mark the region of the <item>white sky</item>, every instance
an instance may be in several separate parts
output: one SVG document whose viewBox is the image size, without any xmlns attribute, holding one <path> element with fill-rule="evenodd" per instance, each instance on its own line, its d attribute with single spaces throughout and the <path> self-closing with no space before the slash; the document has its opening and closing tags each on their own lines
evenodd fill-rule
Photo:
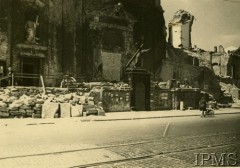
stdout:
<svg viewBox="0 0 240 168">
<path fill-rule="evenodd" d="M 196 45 L 200 48 L 207 50 L 213 50 L 213 46 L 223 45 L 224 48 L 227 48 L 231 46 L 240 47 L 240 0 L 160 0 L 163 8 L 166 25 L 168 28 L 168 23 L 169 21 L 177 10 L 182 9 L 189 12 L 190 14 L 194 15 L 196 19 L 193 24 L 192 31 L 192 45 Z"/>
</svg>

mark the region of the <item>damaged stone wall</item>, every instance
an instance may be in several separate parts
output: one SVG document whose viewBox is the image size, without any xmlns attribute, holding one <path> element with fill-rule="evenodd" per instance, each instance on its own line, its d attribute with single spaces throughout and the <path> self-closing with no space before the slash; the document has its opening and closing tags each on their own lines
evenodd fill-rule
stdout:
<svg viewBox="0 0 240 168">
<path fill-rule="evenodd" d="M 191 29 L 194 20 L 194 16 L 189 13 L 188 12 L 183 10 L 179 10 L 174 14 L 173 18 L 169 23 L 168 28 L 169 26 L 169 43 L 174 46 L 172 47 L 179 48 L 190 48 L 192 47 L 191 40 L 191 33 L 192 27 Z"/>
<path fill-rule="evenodd" d="M 0 60 L 4 60 L 4 62 L 7 58 L 8 52 L 8 41 L 7 34 L 4 32 L 0 32 Z"/>
<path fill-rule="evenodd" d="M 22 62 L 21 61 L 22 56 L 27 56 L 32 54 L 36 56 L 38 51 L 37 46 L 34 45 L 39 45 L 40 47 L 47 46 L 48 42 L 48 36 L 47 27 L 48 17 L 47 13 L 38 6 L 38 4 L 33 4 L 34 1 L 25 1 L 17 0 L 15 1 L 9 1 L 7 8 L 9 10 L 8 29 L 9 34 L 8 35 L 10 47 L 9 65 L 12 66 L 13 70 L 18 73 L 22 71 L 21 66 Z M 23 48 L 27 48 L 31 51 L 26 55 L 21 55 L 22 49 L 17 46 L 20 44 L 28 44 Z M 32 41 L 29 41 L 31 37 Z"/>
<path fill-rule="evenodd" d="M 144 48 L 152 50 L 149 53 L 141 55 L 143 62 L 143 67 L 152 72 L 156 71 L 165 55 L 165 24 L 163 16 L 163 11 L 159 8 L 155 8 L 155 5 L 149 8 L 149 7 L 145 1 L 140 1 L 136 4 L 135 2 L 131 1 L 123 1 L 120 5 L 123 10 L 119 12 L 118 16 L 111 12 L 112 8 L 116 8 L 117 1 L 111 1 L 112 5 L 109 1 L 109 4 L 107 4 L 103 7 L 98 7 L 98 13 L 92 11 L 94 19 L 90 19 L 90 28 L 93 28 L 92 32 L 95 32 L 98 40 L 94 46 L 93 44 L 94 52 L 93 60 L 99 61 L 96 65 L 94 74 L 97 74 L 99 70 L 104 66 L 101 60 L 101 49 L 105 52 L 109 52 L 118 54 L 121 53 L 122 55 L 122 72 L 126 71 L 124 70 L 125 66 L 129 60 L 134 54 L 140 45 L 143 44 Z M 110 38 L 108 34 L 113 31 L 116 34 L 111 36 L 112 38 L 118 34 L 120 36 L 111 41 L 111 45 L 105 42 Z M 107 33 L 104 33 L 104 29 L 108 28 Z M 115 40 L 120 40 L 123 39 L 123 42 L 118 42 Z M 119 47 L 110 47 L 115 44 Z M 121 78 L 122 80 L 124 77 L 124 72 Z M 100 28 L 102 30 L 97 30 Z"/>
<path fill-rule="evenodd" d="M 214 47 L 214 51 L 199 51 L 198 54 L 199 54 L 200 66 L 204 66 L 207 67 L 212 70 L 216 74 L 214 75 L 220 76 L 225 78 L 226 77 L 230 75 L 229 70 L 230 72 L 229 61 L 230 57 L 229 56 L 224 50 L 223 46 L 220 45 L 219 48 L 219 50 L 217 50 L 217 47 Z"/>
<path fill-rule="evenodd" d="M 167 59 L 163 60 L 163 64 L 161 69 L 158 73 L 157 75 L 158 81 L 166 82 L 171 80 L 174 79 L 179 82 L 181 88 L 181 85 L 185 87 L 186 87 L 186 81 L 187 83 L 187 87 L 194 88 L 199 88 L 213 95 L 216 100 L 220 100 L 223 97 L 221 89 L 217 76 L 216 76 L 211 68 L 209 60 L 202 60 L 203 55 L 199 54 L 201 53 L 196 53 L 192 51 L 188 50 L 173 48 L 172 46 L 168 46 L 167 49 L 167 53 L 166 58 Z M 211 55 L 206 55 L 209 56 Z"/>
<path fill-rule="evenodd" d="M 240 60 L 235 52 L 238 50 L 235 51 L 226 53 L 224 48 L 220 45 L 219 47 L 215 46 L 213 51 L 204 51 L 203 53 L 199 53 L 201 54 L 201 66 L 204 66 L 210 68 L 214 75 L 215 75 L 213 79 L 217 78 L 217 81 L 219 85 L 222 92 L 221 96 L 220 101 L 224 102 L 228 102 L 237 101 L 239 97 L 238 94 L 239 94 L 238 89 L 239 91 L 240 83 L 238 78 L 239 70 L 239 66 Z"/>
<path fill-rule="evenodd" d="M 8 44 L 9 46 L 8 65 L 11 65 L 14 71 L 20 73 L 35 73 L 44 74 L 46 85 L 51 86 L 59 86 L 62 75 L 68 73 L 72 73 L 78 80 L 87 78 L 98 79 L 94 77 L 102 70 L 101 51 L 106 49 L 106 45 L 103 30 L 113 30 L 113 33 L 119 32 L 122 38 L 114 38 L 119 41 L 120 50 L 116 49 L 110 49 L 111 51 L 122 55 L 121 63 L 122 65 L 121 74 L 123 72 L 126 64 L 133 55 L 138 47 L 133 45 L 143 43 L 145 48 L 152 48 L 151 58 L 145 58 L 153 61 L 145 66 L 150 70 L 155 70 L 165 55 L 165 25 L 163 15 L 163 11 L 159 3 L 154 0 L 150 1 L 133 1 L 97 0 L 26 0 L 10 0 L 5 9 L 9 9 L 9 16 L 7 30 Z M 34 59 L 40 63 L 36 66 L 23 61 L 29 59 Z M 111 9 L 114 14 L 104 13 L 107 10 Z M 121 1 L 122 9 L 116 7 Z M 26 70 L 26 66 L 33 67 Z M 120 74 L 120 81 L 124 77 Z M 98 24 L 99 29 L 95 27 Z"/>
<path fill-rule="evenodd" d="M 54 77 L 46 77 L 46 84 L 52 86 L 59 85 L 60 81 L 55 80 L 68 72 L 76 74 L 77 69 L 79 74 L 83 71 L 81 66 L 76 64 L 84 65 L 88 62 L 84 62 L 84 57 L 82 53 L 83 48 L 81 47 L 84 40 L 82 36 L 83 32 L 82 29 L 83 25 L 82 10 L 82 4 L 78 1 L 73 1 L 57 0 L 53 1 L 43 0 L 36 2 L 41 2 L 40 6 L 32 1 L 17 0 L 9 4 L 8 8 L 11 9 L 11 22 L 9 28 L 12 34 L 11 41 L 12 46 L 11 48 L 12 54 L 10 63 L 12 66 L 15 72 L 24 72 L 22 65 L 23 64 L 22 57 L 26 57 L 26 55 L 20 55 L 23 50 L 20 46 L 29 45 L 26 47 L 34 53 L 39 53 L 40 48 L 46 47 L 47 51 L 42 57 L 42 63 L 40 66 L 38 71 L 46 76 L 51 75 Z M 32 23 L 36 22 L 36 37 L 40 39 L 36 42 L 31 43 L 26 40 L 26 23 L 30 21 Z M 38 54 L 30 54 L 29 54 L 32 59 Z"/>
<path fill-rule="evenodd" d="M 228 66 L 227 66 L 229 59 L 228 55 L 224 53 L 213 53 L 212 56 L 212 66 L 213 70 L 216 75 L 224 77 L 228 76 Z"/>
<path fill-rule="evenodd" d="M 186 79 L 188 81 L 190 86 L 196 88 L 200 87 L 201 83 L 202 83 L 201 75 L 201 67 L 195 66 L 192 64 L 194 63 L 187 60 L 189 59 L 182 57 L 183 58 L 175 57 L 175 59 L 167 59 L 163 61 L 163 63 L 161 71 L 158 75 L 158 78 L 163 81 L 167 81 L 172 79 L 176 79 L 178 82 L 179 80 L 182 85 Z"/>
<path fill-rule="evenodd" d="M 8 34 L 9 36 L 8 27 L 8 19 L 9 11 L 7 10 L 7 6 L 9 2 L 8 0 L 1 0 L 0 3 L 0 62 L 1 60 L 0 64 L 1 68 L 0 71 L 0 75 L 3 76 L 6 74 L 6 62 L 10 61 L 9 60 L 9 53 L 10 55 L 9 48 L 10 45 L 9 42 Z"/>
<path fill-rule="evenodd" d="M 87 68 L 89 63 L 88 58 L 86 55 L 86 46 L 88 41 L 86 37 L 87 35 L 85 23 L 85 16 L 83 10 L 84 10 L 83 1 L 63 0 L 54 1 L 49 4 L 49 14 L 50 12 L 49 23 L 50 27 L 49 30 L 49 34 L 53 36 L 49 38 L 50 46 L 51 44 L 49 56 L 52 58 L 48 60 L 53 63 L 51 67 L 57 66 L 57 72 L 63 74 L 70 73 L 74 74 L 76 78 L 83 75 L 87 73 Z M 54 74 L 54 69 L 50 70 L 50 74 Z"/>
<path fill-rule="evenodd" d="M 194 84 L 193 80 L 194 81 L 196 82 L 196 80 L 197 79 L 193 78 L 199 76 L 199 72 L 201 68 L 199 66 L 199 59 L 197 54 L 190 52 L 186 50 L 173 48 L 173 47 L 169 45 L 168 44 L 167 49 L 166 59 L 164 59 L 163 64 L 161 71 L 159 71 L 158 77 L 162 79 L 161 80 L 165 81 L 169 80 L 174 79 L 180 80 L 182 82 L 187 78 L 191 84 Z"/>
<path fill-rule="evenodd" d="M 157 71 L 161 66 L 162 65 L 162 61 L 165 57 L 166 51 L 166 34 L 165 21 L 162 8 L 155 8 L 141 7 L 134 5 L 128 5 L 126 7 L 129 12 L 131 11 L 132 15 L 136 18 L 137 22 L 134 26 L 134 30 L 133 39 L 134 44 L 138 44 L 138 48 L 142 43 L 143 45 L 143 51 L 139 57 L 139 62 L 142 62 L 140 66 L 144 68 L 151 72 L 153 80 L 155 80 L 155 75 Z"/>
<path fill-rule="evenodd" d="M 110 3 L 110 2 L 106 4 L 99 7 L 94 10 L 90 11 L 88 9 L 87 15 L 89 23 L 89 28 L 90 46 L 93 47 L 88 49 L 93 50 L 93 55 L 92 57 L 94 61 L 93 64 L 93 76 L 97 78 L 100 76 L 106 80 L 112 80 L 113 75 L 112 77 L 105 73 L 114 70 L 111 68 L 119 69 L 117 74 L 115 74 L 119 82 L 122 78 L 122 73 L 125 62 L 129 59 L 128 56 L 131 51 L 133 45 L 132 40 L 133 36 L 132 35 L 133 30 L 132 26 L 134 21 L 133 16 L 126 11 L 125 10 L 125 6 L 120 3 Z M 111 63 L 109 65 L 109 61 L 113 59 L 118 58 L 120 54 L 120 59 L 116 59 L 118 60 L 117 66 Z M 112 55 L 112 59 L 107 60 L 105 57 L 107 55 Z"/>
<path fill-rule="evenodd" d="M 239 89 L 240 87 L 240 70 L 239 66 L 240 62 L 240 48 L 238 48 L 238 49 L 231 53 L 229 53 L 229 58 L 230 56 L 228 66 L 229 71 L 228 72 L 231 77 L 233 81 L 233 85 L 234 83 Z"/>
</svg>

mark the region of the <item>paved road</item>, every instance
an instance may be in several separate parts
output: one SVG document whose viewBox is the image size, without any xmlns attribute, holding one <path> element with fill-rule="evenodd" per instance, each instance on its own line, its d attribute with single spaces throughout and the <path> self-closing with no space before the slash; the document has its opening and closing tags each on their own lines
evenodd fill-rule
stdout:
<svg viewBox="0 0 240 168">
<path fill-rule="evenodd" d="M 220 157 L 222 153 L 231 153 L 239 155 L 236 158 L 240 157 L 240 114 L 234 114 L 232 115 L 224 115 L 206 118 L 194 117 L 170 118 L 123 121 L 85 122 L 79 122 L 76 120 L 64 120 L 54 123 L 31 125 L 8 125 L 0 127 L 1 134 L 0 141 L 0 163 L 1 167 L 71 167 L 173 167 L 193 167 L 196 163 L 196 153 L 217 153 L 203 163 L 206 165 L 217 164 L 211 160 Z M 229 164 L 240 163 L 240 160 L 228 162 L 226 157 L 224 165 Z M 201 164 L 201 154 L 199 156 L 199 164 Z"/>
</svg>

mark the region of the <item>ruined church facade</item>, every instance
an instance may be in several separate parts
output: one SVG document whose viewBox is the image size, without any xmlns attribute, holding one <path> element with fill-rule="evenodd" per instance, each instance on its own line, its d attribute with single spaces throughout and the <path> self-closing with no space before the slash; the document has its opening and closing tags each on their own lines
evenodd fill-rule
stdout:
<svg viewBox="0 0 240 168">
<path fill-rule="evenodd" d="M 142 44 L 145 49 L 152 49 L 151 55 L 157 63 L 165 56 L 165 23 L 161 6 L 159 0 L 137 0 L 121 0 L 117 1 L 113 0 L 0 0 L 1 6 L 0 21 L 0 35 L 2 39 L 0 54 L 2 64 L 6 67 L 11 66 L 16 75 L 19 85 L 38 85 L 39 81 L 36 79 L 23 79 L 24 74 L 33 76 L 42 74 L 45 80 L 47 86 L 58 86 L 63 74 L 72 73 L 78 81 L 119 81 L 123 80 L 127 63 Z M 150 71 L 154 71 L 151 66 L 145 67 Z"/>
</svg>

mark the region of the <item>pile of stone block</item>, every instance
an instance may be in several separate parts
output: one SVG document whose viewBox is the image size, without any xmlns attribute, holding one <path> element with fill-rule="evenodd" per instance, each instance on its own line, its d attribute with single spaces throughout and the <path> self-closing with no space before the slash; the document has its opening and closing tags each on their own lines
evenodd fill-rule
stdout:
<svg viewBox="0 0 240 168">
<path fill-rule="evenodd" d="M 27 117 L 40 118 L 55 118 L 62 117 L 60 118 L 71 117 L 78 117 L 83 116 L 83 112 L 90 111 L 94 108 L 96 110 L 100 112 L 97 115 L 104 112 L 101 107 L 99 107 L 94 100 L 95 98 L 90 96 L 91 90 L 87 88 L 80 88 L 75 92 L 71 93 L 68 89 L 64 88 L 47 88 L 44 96 L 42 90 L 43 89 L 36 87 L 9 87 L 7 88 L 2 88 L 0 91 L 0 118 L 23 118 Z"/>
<path fill-rule="evenodd" d="M 8 117 L 12 118 L 19 117 L 40 117 L 42 108 L 42 104 L 44 103 L 44 98 L 43 100 L 40 94 L 41 91 L 37 90 L 34 88 L 6 88 L 0 90 L 0 117 Z"/>
<path fill-rule="evenodd" d="M 122 108 L 116 111 L 127 110 L 130 108 L 129 101 L 129 90 L 128 86 L 115 86 L 108 84 L 95 83 L 91 84 L 87 83 L 82 88 L 78 88 L 73 92 L 67 88 L 46 88 L 46 91 L 44 95 L 42 88 L 36 87 L 16 87 L 0 88 L 0 118 L 23 118 L 27 117 L 40 118 L 56 118 L 77 117 L 91 115 L 105 115 L 105 111 L 104 107 L 112 108 L 110 106 L 118 107 Z M 118 96 L 113 99 L 117 101 L 111 101 L 103 97 L 111 93 Z M 113 110 L 116 110 L 114 107 Z"/>
<path fill-rule="evenodd" d="M 42 118 L 48 118 L 59 117 L 63 118 L 70 117 L 75 117 L 82 116 L 82 109 L 80 100 L 77 94 L 75 93 L 70 93 L 66 94 L 50 94 L 46 95 L 46 99 L 44 104 L 43 105 L 42 114 Z"/>
</svg>

